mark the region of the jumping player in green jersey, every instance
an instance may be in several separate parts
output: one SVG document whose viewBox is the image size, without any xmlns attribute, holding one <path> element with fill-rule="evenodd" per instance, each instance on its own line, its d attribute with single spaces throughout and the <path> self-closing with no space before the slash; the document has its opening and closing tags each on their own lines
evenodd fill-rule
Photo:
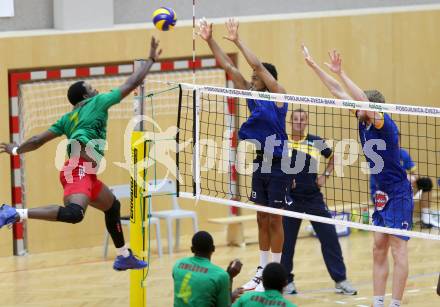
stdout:
<svg viewBox="0 0 440 307">
<path fill-rule="evenodd" d="M 108 93 L 101 94 L 88 83 L 83 81 L 78 81 L 69 87 L 67 95 L 68 99 L 73 106 L 73 110 L 64 115 L 46 131 L 27 140 L 20 145 L 0 143 L 0 153 L 4 152 L 13 155 L 23 154 L 38 149 L 46 143 L 64 134 L 68 139 L 67 153 L 69 157 L 60 173 L 60 180 L 64 190 L 64 206 L 54 205 L 29 209 L 17 209 L 7 205 L 0 206 L 0 227 L 28 219 L 36 219 L 77 224 L 82 221 L 88 205 L 104 212 L 106 227 L 111 236 L 117 250 L 118 255 L 112 267 L 116 270 L 139 269 L 146 267 L 147 263 L 136 258 L 125 244 L 124 238 L 120 221 L 120 203 L 106 185 L 97 179 L 96 173 L 105 148 L 108 113 L 109 108 L 118 103 L 142 83 L 153 64 L 161 54 L 158 41 L 152 36 L 150 46 L 149 59 L 144 61 L 122 85 Z"/>
</svg>

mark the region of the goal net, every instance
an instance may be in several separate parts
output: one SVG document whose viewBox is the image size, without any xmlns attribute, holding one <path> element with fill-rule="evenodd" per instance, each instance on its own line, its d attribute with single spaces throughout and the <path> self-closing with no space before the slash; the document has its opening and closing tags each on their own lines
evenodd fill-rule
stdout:
<svg viewBox="0 0 440 307">
<path fill-rule="evenodd" d="M 12 121 L 20 124 L 11 135 L 14 141 L 20 143 L 32 136 L 46 130 L 64 114 L 71 111 L 72 107 L 67 99 L 67 89 L 75 81 L 84 80 L 101 92 L 105 92 L 121 85 L 133 71 L 133 64 L 109 65 L 88 67 L 51 69 L 16 73 L 20 76 L 27 76 L 26 82 L 17 82 L 15 92 L 11 97 Z M 13 204 L 19 207 L 32 207 L 46 204 L 59 203 L 62 198 L 58 181 L 59 163 L 63 163 L 65 156 L 65 145 L 60 137 L 59 142 L 51 142 L 39 150 L 28 155 L 22 155 L 12 164 L 13 196 Z M 145 99 L 143 107 L 144 114 L 153 120 L 145 124 L 145 129 L 151 129 L 155 125 L 165 130 L 170 126 L 175 126 L 178 110 L 179 93 L 177 89 L 171 90 L 168 82 L 193 82 L 193 72 L 189 68 L 189 60 L 176 60 L 164 65 L 156 63 L 145 81 L 146 94 L 151 96 Z M 124 138 L 128 123 L 134 117 L 134 92 L 109 110 L 109 119 L 107 135 L 109 147 L 105 153 L 106 167 L 103 177 L 109 184 L 126 183 L 129 177 L 128 170 L 117 166 L 130 164 L 130 157 L 125 156 L 125 151 L 130 151 L 130 139 L 126 140 Z M 216 68 L 215 59 L 202 59 L 199 63 L 201 67 L 196 72 L 196 82 L 220 86 L 226 86 L 226 76 L 223 70 Z M 25 254 L 27 249 L 26 224 L 19 224 L 20 229 L 14 232 L 14 254 Z M 38 229 L 44 233 L 51 233 L 50 224 L 37 224 Z M 86 231 L 93 225 L 85 226 L 78 231 Z M 15 78 L 13 72 L 11 80 Z M 56 157 L 59 161 L 54 163 Z M 186 65 L 187 69 L 181 69 Z M 171 65 L 175 68 L 170 70 Z"/>
</svg>

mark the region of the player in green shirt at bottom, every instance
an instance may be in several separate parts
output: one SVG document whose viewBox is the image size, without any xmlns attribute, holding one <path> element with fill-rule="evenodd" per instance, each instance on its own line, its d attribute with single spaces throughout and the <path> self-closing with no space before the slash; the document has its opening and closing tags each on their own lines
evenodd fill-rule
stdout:
<svg viewBox="0 0 440 307">
<path fill-rule="evenodd" d="M 205 307 L 217 306 L 216 307 L 230 306 L 232 301 L 244 291 L 240 287 L 231 294 L 232 281 L 235 276 L 239 274 L 242 264 L 238 259 L 231 261 L 226 271 L 215 264 L 211 263 L 211 257 L 215 249 L 212 236 L 207 231 L 199 231 L 193 236 L 191 250 L 195 255 L 192 257 L 186 257 L 178 260 L 173 267 L 172 274 L 174 282 L 174 307 L 188 306 Z"/>
<path fill-rule="evenodd" d="M 262 274 L 263 284 L 265 291 L 261 292 L 251 291 L 244 294 L 231 306 L 235 307 L 257 307 L 270 306 L 291 307 L 295 307 L 297 306 L 283 297 L 283 289 L 287 284 L 287 272 L 281 264 L 273 262 L 267 265 L 264 269 Z"/>
</svg>

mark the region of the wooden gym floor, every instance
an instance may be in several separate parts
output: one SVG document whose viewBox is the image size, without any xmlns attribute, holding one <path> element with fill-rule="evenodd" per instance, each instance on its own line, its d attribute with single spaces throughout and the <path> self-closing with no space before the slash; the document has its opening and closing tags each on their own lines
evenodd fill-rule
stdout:
<svg viewBox="0 0 440 307">
<path fill-rule="evenodd" d="M 107 260 L 102 258 L 102 246 L 88 249 L 80 249 L 49 253 L 35 254 L 23 257 L 8 257 L 0 258 L 0 306 L 129 306 L 129 274 L 125 272 L 116 272 L 112 270 L 113 252 Z M 302 237 L 298 241 L 295 263 L 296 284 L 301 294 L 288 298 L 300 306 L 355 306 L 362 307 L 371 305 L 372 285 L 371 277 L 372 263 L 371 249 L 372 245 L 372 234 L 365 232 L 354 232 L 348 237 L 340 239 L 350 280 L 358 288 L 359 294 L 355 296 L 345 296 L 333 293 L 333 283 L 329 277 L 323 262 L 318 240 L 312 237 Z M 440 264 L 440 243 L 426 240 L 412 239 L 410 243 L 410 275 L 404 298 L 404 306 L 440 306 L 440 299 L 435 292 Z M 153 252 L 147 286 L 148 306 L 172 306 L 173 294 L 173 285 L 171 275 L 171 268 L 176 259 L 189 255 L 189 237 L 183 237 L 180 250 L 171 256 L 165 254 L 160 260 L 156 255 L 153 242 Z M 252 244 L 245 247 L 226 247 L 224 233 L 215 233 L 214 237 L 217 247 L 212 261 L 225 268 L 232 258 L 240 258 L 244 264 L 241 274 L 235 279 L 234 288 L 247 281 L 253 274 L 258 261 L 258 244 Z M 257 229 L 246 229 L 246 235 L 255 237 Z M 387 292 L 390 292 L 390 277 Z M 388 304 L 390 296 L 386 295 Z"/>
</svg>

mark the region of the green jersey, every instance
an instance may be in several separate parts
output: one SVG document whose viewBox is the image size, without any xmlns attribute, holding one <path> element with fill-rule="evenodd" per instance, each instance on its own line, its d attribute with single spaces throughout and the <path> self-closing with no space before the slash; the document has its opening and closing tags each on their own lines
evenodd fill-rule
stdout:
<svg viewBox="0 0 440 307">
<path fill-rule="evenodd" d="M 267 290 L 263 292 L 257 292 L 253 291 L 247 292 L 240 297 L 232 306 L 235 307 L 259 307 L 268 306 L 291 307 L 296 307 L 296 305 L 285 299 L 279 291 L 275 290 Z"/>
<path fill-rule="evenodd" d="M 174 307 L 187 306 L 204 307 L 219 306 L 230 306 L 230 278 L 228 273 L 221 268 L 211 263 L 209 259 L 200 257 L 189 257 L 178 260 L 173 267 L 174 291 Z"/>
<path fill-rule="evenodd" d="M 116 88 L 109 92 L 96 95 L 79 103 L 79 106 L 74 108 L 71 112 L 65 114 L 54 124 L 48 130 L 58 135 L 65 135 L 70 140 L 69 145 L 73 145 L 73 139 L 84 145 L 92 147 L 102 158 L 107 131 L 108 109 L 112 106 L 120 102 L 122 98 L 120 88 Z M 68 154 L 70 155 L 71 148 L 68 147 Z"/>
</svg>

